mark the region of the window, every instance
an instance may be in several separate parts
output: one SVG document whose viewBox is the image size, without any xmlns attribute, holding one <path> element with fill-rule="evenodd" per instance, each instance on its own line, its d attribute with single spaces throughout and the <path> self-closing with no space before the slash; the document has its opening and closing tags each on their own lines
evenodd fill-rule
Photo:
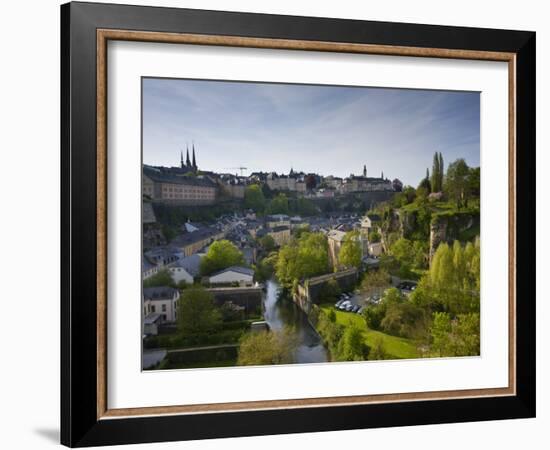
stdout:
<svg viewBox="0 0 550 450">
<path fill-rule="evenodd" d="M 150 309 L 152 313 L 153 313 L 157 312 L 155 310 L 155 305 L 151 305 Z"/>
<path fill-rule="evenodd" d="M 162 312 L 166 312 L 166 304 L 162 304 Z"/>
</svg>

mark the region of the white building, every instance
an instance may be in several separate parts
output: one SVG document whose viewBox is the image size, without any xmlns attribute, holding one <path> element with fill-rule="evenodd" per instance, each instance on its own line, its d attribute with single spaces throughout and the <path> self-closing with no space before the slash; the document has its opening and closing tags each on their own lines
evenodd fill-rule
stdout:
<svg viewBox="0 0 550 450">
<path fill-rule="evenodd" d="M 193 255 L 181 258 L 172 265 L 169 269 L 172 278 L 176 284 L 184 281 L 188 284 L 193 284 L 195 278 L 199 275 L 200 268 L 200 264 L 203 254 L 193 254 Z"/>
<path fill-rule="evenodd" d="M 239 266 L 231 266 L 216 273 L 209 277 L 209 282 L 212 284 L 228 284 L 237 283 L 242 286 L 249 286 L 253 284 L 254 271 L 248 268 Z"/>
<path fill-rule="evenodd" d="M 159 267 L 155 264 L 150 263 L 146 258 L 142 258 L 142 279 L 145 280 L 158 273 Z"/>
<path fill-rule="evenodd" d="M 180 290 L 165 286 L 159 287 L 143 288 L 143 311 L 144 323 L 148 322 L 147 317 L 153 314 L 160 314 L 162 322 L 175 322 L 177 319 L 177 303 L 180 296 Z"/>
<path fill-rule="evenodd" d="M 383 248 L 382 244 L 378 242 L 379 243 L 369 243 L 368 248 L 369 255 L 378 257 L 379 256 L 383 253 Z"/>
</svg>

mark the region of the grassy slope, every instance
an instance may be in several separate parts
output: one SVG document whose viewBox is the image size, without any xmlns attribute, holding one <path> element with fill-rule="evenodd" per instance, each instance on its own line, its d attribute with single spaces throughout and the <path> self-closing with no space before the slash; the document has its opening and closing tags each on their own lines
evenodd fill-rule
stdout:
<svg viewBox="0 0 550 450">
<path fill-rule="evenodd" d="M 326 313 L 331 309 L 335 310 L 337 323 L 344 325 L 348 325 L 353 324 L 364 330 L 363 336 L 366 344 L 372 347 L 376 343 L 377 339 L 382 338 L 384 347 L 387 353 L 391 354 L 394 358 L 403 359 L 418 358 L 419 356 L 416 347 L 412 341 L 407 339 L 389 335 L 378 331 L 367 329 L 365 320 L 361 315 L 352 313 L 344 312 L 334 309 L 333 305 L 323 304 L 320 308 Z"/>
</svg>

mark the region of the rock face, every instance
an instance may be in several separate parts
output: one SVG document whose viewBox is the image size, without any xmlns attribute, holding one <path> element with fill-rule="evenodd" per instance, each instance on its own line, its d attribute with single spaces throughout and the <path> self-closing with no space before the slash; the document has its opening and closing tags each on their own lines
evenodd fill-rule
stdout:
<svg viewBox="0 0 550 450">
<path fill-rule="evenodd" d="M 429 257 L 431 262 L 431 260 L 440 243 L 445 242 L 451 243 L 453 241 L 457 239 L 462 240 L 461 236 L 465 232 L 479 227 L 479 215 L 469 212 L 455 212 L 451 214 L 437 215 L 432 217 L 430 228 L 430 238 Z"/>
<path fill-rule="evenodd" d="M 431 263 L 431 261 L 435 252 L 437 248 L 441 242 L 445 242 L 447 237 L 447 220 L 432 220 L 430 227 L 429 253 L 429 259 Z"/>
</svg>

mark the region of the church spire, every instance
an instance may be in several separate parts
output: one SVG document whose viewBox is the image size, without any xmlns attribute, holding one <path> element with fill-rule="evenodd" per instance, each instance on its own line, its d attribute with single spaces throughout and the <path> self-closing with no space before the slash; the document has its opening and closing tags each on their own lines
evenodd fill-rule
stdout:
<svg viewBox="0 0 550 450">
<path fill-rule="evenodd" d="M 194 143 L 193 141 L 192 154 L 192 166 L 196 172 L 197 169 L 197 165 L 196 163 L 195 150 Z"/>
<path fill-rule="evenodd" d="M 367 172 L 366 165 L 364 165 L 363 172 L 363 176 L 366 177 L 367 177 Z"/>
<path fill-rule="evenodd" d="M 184 168 L 183 152 L 181 149 L 180 156 L 180 164 L 181 168 Z"/>
<path fill-rule="evenodd" d="M 189 155 L 188 143 L 186 146 L 187 148 L 186 153 L 187 151 L 186 160 L 186 167 L 188 167 L 188 169 L 191 165 Z"/>
</svg>

